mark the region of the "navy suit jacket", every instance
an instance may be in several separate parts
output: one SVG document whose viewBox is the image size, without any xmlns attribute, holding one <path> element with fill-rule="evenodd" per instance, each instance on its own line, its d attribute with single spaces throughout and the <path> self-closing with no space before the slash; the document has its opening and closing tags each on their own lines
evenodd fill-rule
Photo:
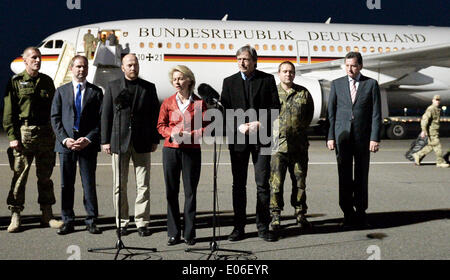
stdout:
<svg viewBox="0 0 450 280">
<path fill-rule="evenodd" d="M 73 128 L 75 116 L 74 91 L 72 81 L 58 88 L 55 93 L 52 104 L 51 113 L 51 123 L 56 136 L 55 147 L 55 151 L 61 153 L 68 153 L 72 151 L 62 144 L 62 142 L 65 138 L 74 138 Z M 79 127 L 79 137 L 87 137 L 91 142 L 87 147 L 79 152 L 96 152 L 100 151 L 100 131 L 101 109 L 103 94 L 100 88 L 88 82 L 87 81 L 82 103 L 82 108 Z"/>
<path fill-rule="evenodd" d="M 247 100 L 244 87 L 244 82 L 242 78 L 241 71 L 224 79 L 221 97 L 221 102 L 225 109 L 241 110 L 255 109 L 257 114 L 257 120 L 261 121 L 263 126 L 266 126 L 266 130 L 270 137 L 272 137 L 271 118 L 271 109 L 280 109 L 280 105 L 277 87 L 273 75 L 257 70 L 256 69 L 254 75 L 250 82 L 250 87 L 249 100 Z M 232 135 L 228 135 L 228 137 L 234 137 L 234 144 L 230 144 L 228 149 L 238 151 L 244 151 L 249 143 L 242 144 L 237 142 L 238 128 L 241 123 L 225 123 Z M 259 109 L 267 109 L 265 116 L 260 115 Z M 258 145 L 263 146 L 270 146 L 270 143 L 264 145 L 260 143 L 258 138 Z M 267 123 L 264 123 L 263 119 L 267 120 Z M 225 122 L 227 119 L 225 114 L 225 116 Z"/>
<path fill-rule="evenodd" d="M 361 75 L 354 105 L 352 104 L 348 78 L 348 75 L 332 81 L 328 105 L 328 119 L 330 125 L 327 140 L 335 140 L 338 145 L 349 137 L 352 125 L 353 123 L 353 134 L 354 140 L 364 142 L 375 141 L 380 142 L 381 116 L 381 107 L 380 92 L 378 84 L 376 80 Z"/>
</svg>

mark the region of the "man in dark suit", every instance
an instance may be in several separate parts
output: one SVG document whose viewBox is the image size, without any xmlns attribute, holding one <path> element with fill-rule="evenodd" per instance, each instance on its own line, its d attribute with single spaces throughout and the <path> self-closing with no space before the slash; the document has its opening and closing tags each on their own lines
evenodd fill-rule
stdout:
<svg viewBox="0 0 450 280">
<path fill-rule="evenodd" d="M 370 157 L 370 152 L 377 152 L 379 148 L 381 123 L 381 112 L 380 91 L 377 81 L 364 76 L 360 72 L 363 66 L 361 54 L 357 52 L 349 52 L 345 58 L 345 68 L 348 75 L 332 81 L 328 105 L 328 117 L 330 125 L 327 140 L 327 145 L 330 150 L 336 150 L 339 179 L 339 204 L 344 214 L 343 226 L 367 226 L 366 210 L 368 206 L 368 177 Z"/>
<path fill-rule="evenodd" d="M 249 46 L 244 46 L 238 50 L 236 55 L 239 69 L 238 73 L 224 79 L 221 97 L 221 101 L 226 111 L 226 121 L 228 138 L 230 142 L 229 148 L 230 152 L 233 180 L 232 191 L 234 215 L 234 228 L 228 239 L 232 241 L 242 240 L 245 236 L 246 212 L 246 188 L 249 158 L 251 153 L 254 166 L 255 178 L 257 189 L 256 221 L 259 237 L 267 241 L 276 241 L 276 236 L 269 231 L 270 215 L 269 205 L 270 201 L 270 187 L 269 183 L 270 171 L 270 153 L 265 153 L 261 150 L 272 143 L 261 141 L 264 136 L 271 138 L 271 118 L 270 109 L 280 109 L 278 93 L 275 81 L 272 75 L 256 70 L 257 64 L 257 54 L 255 49 Z M 254 109 L 255 114 L 248 114 L 244 117 L 239 117 L 235 120 L 232 113 L 239 115 L 239 111 L 247 113 L 249 109 Z M 252 137 L 257 133 L 259 137 Z M 259 133 L 263 131 L 267 133 Z"/>
<path fill-rule="evenodd" d="M 119 228 L 120 221 L 122 235 L 128 234 L 127 228 L 129 223 L 127 192 L 127 183 L 130 157 L 132 158 L 136 176 L 137 194 L 135 204 L 135 222 L 140 236 L 146 236 L 150 235 L 148 227 L 150 220 L 150 153 L 155 151 L 160 140 L 156 127 L 159 114 L 159 102 L 154 84 L 138 78 L 139 70 L 139 64 L 135 54 L 126 54 L 122 60 L 122 70 L 125 76 L 109 83 L 106 90 L 103 102 L 101 122 L 101 142 L 103 151 L 112 155 L 115 209 L 116 213 L 116 224 Z M 121 194 L 119 207 L 119 189 Z M 121 167 L 119 174 L 119 158 Z M 119 208 L 121 210 L 119 222 Z"/>
<path fill-rule="evenodd" d="M 57 233 L 61 235 L 69 234 L 74 231 L 74 220 L 75 216 L 73 208 L 74 202 L 74 186 L 76 175 L 76 167 L 78 160 L 84 195 L 84 204 L 87 214 L 85 222 L 87 226 L 86 229 L 93 234 L 98 234 L 102 232 L 96 225 L 96 220 L 98 216 L 98 207 L 96 191 L 96 175 L 97 155 L 100 148 L 100 113 L 103 96 L 101 89 L 85 80 L 88 73 L 88 61 L 86 57 L 78 55 L 72 59 L 70 67 L 73 75 L 73 81 L 58 88 L 53 99 L 51 110 L 51 123 L 56 136 L 55 151 L 59 153 L 61 176 L 61 199 L 62 217 L 64 224 Z"/>
</svg>

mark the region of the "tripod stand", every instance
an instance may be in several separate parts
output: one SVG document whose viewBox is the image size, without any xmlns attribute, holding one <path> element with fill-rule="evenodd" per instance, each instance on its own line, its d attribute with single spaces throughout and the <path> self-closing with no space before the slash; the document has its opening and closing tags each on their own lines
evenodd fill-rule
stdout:
<svg viewBox="0 0 450 280">
<path fill-rule="evenodd" d="M 115 100 L 117 114 L 118 122 L 118 128 L 119 132 L 118 137 L 118 141 L 119 153 L 117 154 L 118 166 L 118 191 L 119 191 L 117 208 L 118 214 L 118 220 L 117 239 L 115 247 L 95 248 L 88 248 L 88 252 L 93 252 L 109 250 L 116 250 L 114 260 L 116 260 L 121 250 L 135 250 L 156 252 L 158 250 L 155 248 L 151 248 L 129 247 L 125 246 L 122 240 L 121 211 L 122 185 L 121 181 L 122 173 L 121 175 L 122 167 L 122 157 L 120 133 L 121 129 L 121 110 L 129 105 L 125 96 L 121 96 L 129 93 L 121 92 Z M 124 255 L 128 256 L 137 255 L 130 253 Z"/>
<path fill-rule="evenodd" d="M 216 135 L 214 135 L 214 153 L 213 160 L 214 158 L 213 169 L 214 167 L 213 176 L 213 236 L 212 240 L 209 245 L 209 247 L 199 248 L 189 248 L 185 249 L 185 252 L 192 252 L 209 250 L 210 251 L 208 255 L 207 260 L 208 260 L 212 257 L 214 253 L 219 251 L 239 253 L 249 255 L 253 254 L 251 251 L 247 251 L 230 249 L 223 249 L 219 247 L 216 241 L 216 223 L 217 215 L 216 210 L 217 188 L 217 154 L 216 149 L 217 151 Z"/>
</svg>

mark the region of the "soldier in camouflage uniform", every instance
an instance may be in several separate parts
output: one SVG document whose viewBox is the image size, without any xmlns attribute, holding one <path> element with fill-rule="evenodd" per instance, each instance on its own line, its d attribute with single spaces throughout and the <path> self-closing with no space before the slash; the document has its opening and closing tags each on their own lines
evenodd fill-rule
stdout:
<svg viewBox="0 0 450 280">
<path fill-rule="evenodd" d="M 83 39 L 84 45 L 85 55 L 90 61 L 92 58 L 92 52 L 96 51 L 95 50 L 96 39 L 92 33 L 91 35 L 91 31 L 92 30 L 88 29 L 88 33 L 84 34 Z"/>
<path fill-rule="evenodd" d="M 24 209 L 25 195 L 25 187 L 28 175 L 33 159 L 36 158 L 36 172 L 39 197 L 38 202 L 42 211 L 41 225 L 56 228 L 60 227 L 62 222 L 54 220 L 51 205 L 56 204 L 51 176 L 55 162 L 55 155 L 53 148 L 55 139 L 50 122 L 50 111 L 52 100 L 55 90 L 52 79 L 46 75 L 39 72 L 41 64 L 41 54 L 38 48 L 30 47 L 24 51 L 23 56 L 26 70 L 21 73 L 13 76 L 8 84 L 4 100 L 4 110 L 3 125 L 10 142 L 10 146 L 13 150 L 13 176 L 7 201 L 8 207 L 12 212 L 11 223 L 8 228 L 8 232 L 17 232 L 20 228 L 20 212 Z"/>
<path fill-rule="evenodd" d="M 270 206 L 272 217 L 271 227 L 277 230 L 280 226 L 280 214 L 284 207 L 283 192 L 283 187 L 287 169 L 289 171 L 292 182 L 291 204 L 295 209 L 295 214 L 297 222 L 301 227 L 307 227 L 311 226 L 305 216 L 307 209 L 305 189 L 308 164 L 308 150 L 309 144 L 306 131 L 312 120 L 314 109 L 313 99 L 307 89 L 293 83 L 295 76 L 295 66 L 289 61 L 279 64 L 279 77 L 281 82 L 278 86 L 278 91 L 281 107 L 279 118 L 275 121 L 273 135 L 276 149 L 272 155 L 271 164 L 271 174 L 270 179 L 271 193 Z"/>
<path fill-rule="evenodd" d="M 414 160 L 416 165 L 420 165 L 420 161 L 429 153 L 434 150 L 436 157 L 436 166 L 443 168 L 448 168 L 449 164 L 445 162 L 443 156 L 442 147 L 440 143 L 439 137 L 440 119 L 440 96 L 436 94 L 433 98 L 432 103 L 426 110 L 426 111 L 422 117 L 421 123 L 421 127 L 422 131 L 420 135 L 422 138 L 428 136 L 428 144 L 424 148 L 417 152 L 413 154 Z"/>
</svg>

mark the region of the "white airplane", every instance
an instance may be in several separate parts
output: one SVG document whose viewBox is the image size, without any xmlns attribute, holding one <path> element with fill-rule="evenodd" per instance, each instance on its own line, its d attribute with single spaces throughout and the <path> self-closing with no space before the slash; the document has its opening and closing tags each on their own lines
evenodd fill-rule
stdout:
<svg viewBox="0 0 450 280">
<path fill-rule="evenodd" d="M 313 125 L 320 123 L 325 117 L 330 81 L 344 75 L 343 58 L 348 51 L 360 51 L 364 59 L 363 74 L 379 81 L 382 92 L 383 106 L 383 116 L 402 115 L 409 110 L 423 109 L 430 104 L 433 94 L 441 94 L 441 105 L 450 105 L 450 27 L 428 27 L 346 24 L 314 23 L 227 21 L 226 17 L 221 20 L 138 19 L 97 23 L 74 28 L 55 33 L 45 38 L 39 46 L 42 54 L 42 71 L 52 77 L 57 87 L 71 79 L 67 64 L 75 54 L 84 54 L 83 37 L 89 28 L 94 35 L 105 36 L 114 33 L 119 43 L 115 46 L 98 43 L 94 56 L 90 63 L 88 80 L 102 87 L 109 81 L 121 76 L 120 56 L 128 52 L 135 53 L 140 61 L 140 77 L 155 83 L 161 100 L 171 95 L 174 91 L 169 81 L 168 74 L 170 68 L 179 64 L 187 65 L 195 73 L 197 84 L 208 83 L 220 93 L 223 79 L 238 71 L 235 55 L 237 49 L 247 44 L 253 46 L 258 52 L 258 69 L 276 75 L 279 63 L 288 60 L 297 65 L 296 83 L 305 86 L 312 94 L 315 104 Z M 18 57 L 11 64 L 12 71 L 18 73 L 24 70 L 23 58 Z"/>
</svg>

